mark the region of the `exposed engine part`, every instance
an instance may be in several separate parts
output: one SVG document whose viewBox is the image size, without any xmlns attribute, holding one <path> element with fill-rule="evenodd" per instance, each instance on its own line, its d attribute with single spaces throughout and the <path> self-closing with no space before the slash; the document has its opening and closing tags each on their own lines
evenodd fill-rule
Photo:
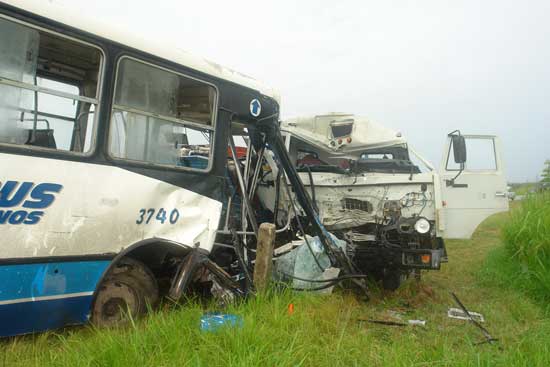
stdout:
<svg viewBox="0 0 550 367">
<path fill-rule="evenodd" d="M 373 209 L 373 206 L 371 202 L 365 200 L 361 200 L 353 198 L 345 198 L 341 200 L 342 208 L 342 209 L 347 210 L 357 210 L 364 211 L 370 213 L 372 213 Z"/>
<path fill-rule="evenodd" d="M 235 299 L 235 294 L 230 290 L 223 286 L 214 275 L 210 273 L 208 276 L 208 280 L 212 282 L 212 286 L 210 290 L 215 299 L 217 299 L 219 304 L 223 306 L 226 306 L 233 303 Z"/>
<path fill-rule="evenodd" d="M 375 242 L 376 240 L 376 235 L 374 234 L 367 234 L 355 231 L 349 231 L 345 234 L 345 238 L 349 240 L 351 242 Z"/>
<path fill-rule="evenodd" d="M 414 206 L 422 206 L 428 199 L 425 193 L 423 192 L 409 192 L 400 199 L 400 203 L 403 208 L 406 208 Z"/>
<path fill-rule="evenodd" d="M 406 218 L 400 217 L 402 218 L 399 218 L 397 223 L 395 227 L 400 234 L 413 234 L 414 232 L 414 226 L 416 222 L 416 218 Z"/>
<path fill-rule="evenodd" d="M 396 219 L 400 217 L 401 217 L 401 205 L 400 201 L 394 200 L 388 200 L 384 202 L 383 211 L 384 217 L 389 217 L 395 220 Z"/>
</svg>

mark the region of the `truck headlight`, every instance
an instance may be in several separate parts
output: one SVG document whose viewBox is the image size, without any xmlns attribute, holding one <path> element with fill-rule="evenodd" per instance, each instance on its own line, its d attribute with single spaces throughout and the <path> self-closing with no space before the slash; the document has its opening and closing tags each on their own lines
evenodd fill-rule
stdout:
<svg viewBox="0 0 550 367">
<path fill-rule="evenodd" d="M 425 234 L 429 232 L 431 227 L 429 221 L 425 218 L 419 218 L 415 223 L 414 227 L 415 231 L 421 234 Z"/>
</svg>

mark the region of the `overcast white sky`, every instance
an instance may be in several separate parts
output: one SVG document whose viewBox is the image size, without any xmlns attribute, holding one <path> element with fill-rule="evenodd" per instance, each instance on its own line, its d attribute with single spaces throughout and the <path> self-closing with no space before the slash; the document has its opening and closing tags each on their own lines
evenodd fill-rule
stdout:
<svg viewBox="0 0 550 367">
<path fill-rule="evenodd" d="M 503 141 L 508 178 L 513 181 L 534 180 L 541 170 L 545 159 L 550 158 L 550 67 L 550 1 L 510 1 L 506 0 L 460 1 L 427 0 L 417 1 L 303 1 L 290 0 L 268 1 L 129 1 L 101 0 L 87 1 L 51 0 L 95 17 L 148 39 L 158 39 L 252 76 L 279 90 L 282 96 L 282 116 L 286 117 L 340 111 L 364 115 L 382 124 L 402 131 L 412 145 L 434 163 L 439 163 L 446 133 L 459 127 L 464 133 L 497 134 Z"/>
</svg>

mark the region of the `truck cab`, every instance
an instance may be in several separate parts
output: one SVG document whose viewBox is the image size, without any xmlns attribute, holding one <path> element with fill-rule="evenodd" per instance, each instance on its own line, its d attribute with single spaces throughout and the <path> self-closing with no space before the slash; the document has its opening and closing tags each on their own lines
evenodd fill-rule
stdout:
<svg viewBox="0 0 550 367">
<path fill-rule="evenodd" d="M 363 117 L 344 113 L 327 114 L 286 120 L 281 123 L 281 129 L 289 155 L 313 201 L 322 223 L 327 229 L 350 243 L 350 256 L 359 270 L 383 280 L 383 286 L 394 290 L 405 277 L 412 273 L 420 274 L 420 270 L 437 269 L 447 260 L 444 238 L 469 238 L 480 223 L 490 215 L 509 209 L 499 139 L 495 136 L 463 135 L 457 131 L 448 135 L 442 163 L 439 170 L 413 150 L 402 134 Z M 272 192 L 277 185 L 266 184 L 258 190 L 266 207 L 279 213 L 276 217 L 284 224 L 286 218 L 289 198 L 282 194 L 276 195 Z M 266 175 L 265 182 L 276 179 Z"/>
</svg>

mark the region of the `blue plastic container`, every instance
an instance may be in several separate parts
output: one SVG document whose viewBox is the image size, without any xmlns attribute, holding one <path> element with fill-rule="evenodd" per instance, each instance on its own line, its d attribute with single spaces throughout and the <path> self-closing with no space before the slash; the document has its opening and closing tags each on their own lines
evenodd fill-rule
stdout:
<svg viewBox="0 0 550 367">
<path fill-rule="evenodd" d="M 237 315 L 217 313 L 207 313 L 202 316 L 200 321 L 201 323 L 201 330 L 204 331 L 213 332 L 225 326 L 242 328 L 243 324 L 243 319 Z"/>
<path fill-rule="evenodd" d="M 206 169 L 208 165 L 208 157 L 200 156 L 196 155 L 192 155 L 190 156 L 182 157 L 179 165 L 182 166 L 199 169 Z"/>
</svg>

